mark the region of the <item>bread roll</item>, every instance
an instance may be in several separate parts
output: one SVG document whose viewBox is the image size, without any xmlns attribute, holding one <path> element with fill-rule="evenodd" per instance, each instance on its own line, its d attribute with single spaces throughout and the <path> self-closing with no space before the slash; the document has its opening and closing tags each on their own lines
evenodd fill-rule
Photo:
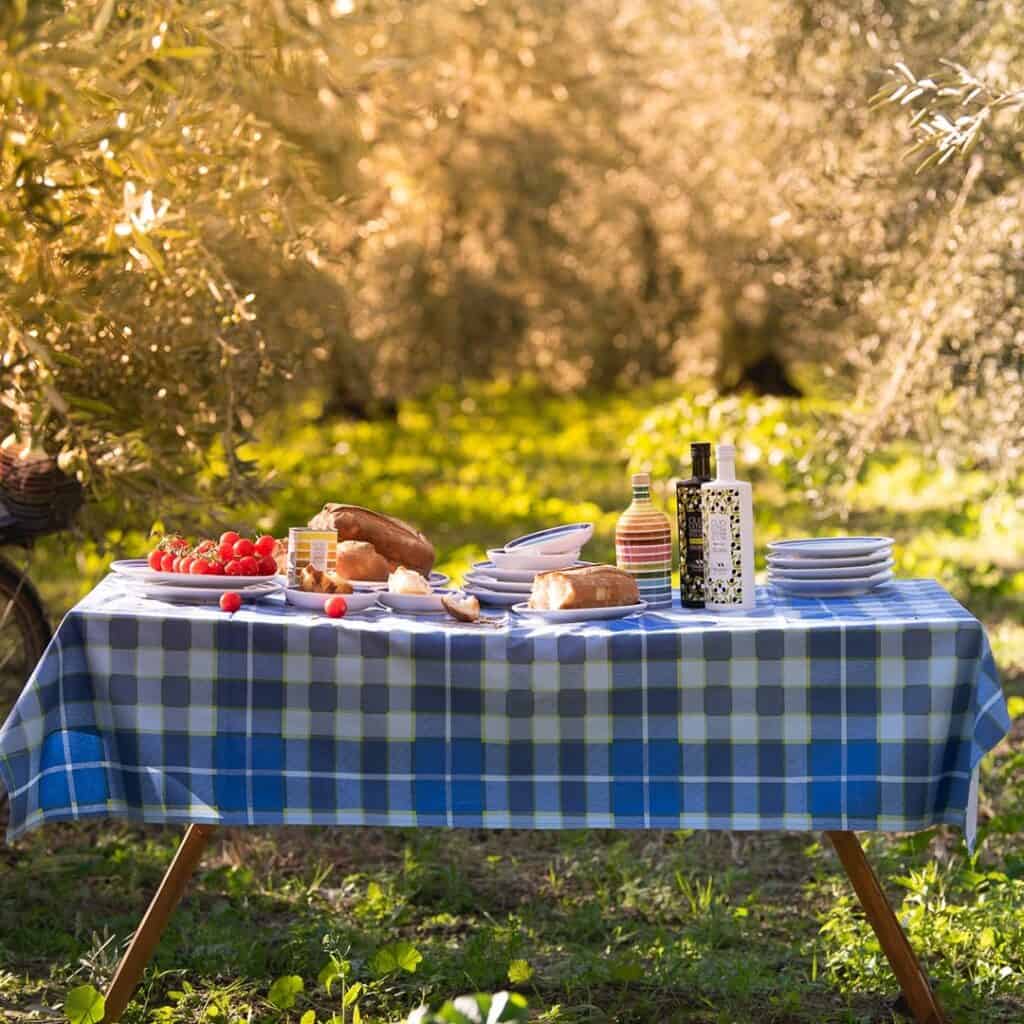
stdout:
<svg viewBox="0 0 1024 1024">
<path fill-rule="evenodd" d="M 572 569 L 556 570 L 540 573 L 535 577 L 528 607 L 542 610 L 575 609 L 634 605 L 640 601 L 636 580 L 628 573 L 609 565 L 597 565 Z"/>
<path fill-rule="evenodd" d="M 399 594 L 428 596 L 432 592 L 428 581 L 416 571 L 400 566 L 388 576 L 388 592 Z"/>
<path fill-rule="evenodd" d="M 402 520 L 358 506 L 328 502 L 309 523 L 310 528 L 336 530 L 339 541 L 356 540 L 370 543 L 387 562 L 390 572 L 402 564 L 413 569 L 427 577 L 434 566 L 435 552 L 432 544 L 421 532 Z M 376 578 L 382 580 L 386 573 Z"/>
<path fill-rule="evenodd" d="M 312 593 L 331 594 L 351 594 L 353 589 L 347 580 L 338 578 L 335 574 L 322 571 L 312 565 L 307 563 L 301 571 L 299 581 L 301 590 Z"/>
<path fill-rule="evenodd" d="M 372 544 L 362 541 L 344 541 L 337 544 L 336 567 L 338 575 L 344 578 L 365 581 L 382 581 L 387 578 L 389 571 L 388 561 L 380 555 Z"/>
</svg>

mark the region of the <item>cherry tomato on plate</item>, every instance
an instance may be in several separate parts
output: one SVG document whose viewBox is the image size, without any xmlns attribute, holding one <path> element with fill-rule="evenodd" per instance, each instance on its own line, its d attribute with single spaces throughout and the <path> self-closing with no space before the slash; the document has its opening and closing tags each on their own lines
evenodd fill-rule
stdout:
<svg viewBox="0 0 1024 1024">
<path fill-rule="evenodd" d="M 328 617 L 337 618 L 343 617 L 349 608 L 343 596 L 338 595 L 334 595 L 325 602 L 324 609 L 325 613 Z"/>
<path fill-rule="evenodd" d="M 253 555 L 255 550 L 255 546 L 252 541 L 246 538 L 241 538 L 235 542 L 233 549 L 234 557 L 239 558 Z"/>
<path fill-rule="evenodd" d="M 259 564 L 256 558 L 250 554 L 239 558 L 239 562 L 241 567 L 241 575 L 248 576 L 254 576 L 259 574 Z"/>
<path fill-rule="evenodd" d="M 234 591 L 227 591 L 222 593 L 219 599 L 219 604 L 221 609 L 226 612 L 232 613 L 237 611 L 241 608 L 242 600 L 240 594 Z"/>
<path fill-rule="evenodd" d="M 162 553 L 161 564 L 161 571 L 166 572 L 173 572 L 174 555 L 170 552 L 166 551 Z"/>
<path fill-rule="evenodd" d="M 239 576 L 243 575 L 241 565 L 241 561 L 237 559 L 232 558 L 224 563 L 224 573 L 228 576 Z"/>
<path fill-rule="evenodd" d="M 234 531 L 225 531 L 219 538 L 219 545 L 232 544 L 232 545 L 240 539 L 240 535 Z"/>
<path fill-rule="evenodd" d="M 179 571 L 186 574 L 190 573 L 191 566 L 195 559 L 193 555 L 189 554 L 180 559 L 179 567 Z"/>
<path fill-rule="evenodd" d="M 230 541 L 222 541 L 218 548 L 218 552 L 220 559 L 226 563 L 233 559 L 234 555 L 233 552 L 234 542 Z"/>
<path fill-rule="evenodd" d="M 202 575 L 209 574 L 209 562 L 201 557 L 198 557 L 193 560 L 189 570 L 190 574 Z"/>
<path fill-rule="evenodd" d="M 277 573 L 277 562 L 273 557 L 265 555 L 258 560 L 258 574 L 263 575 L 272 575 Z"/>
<path fill-rule="evenodd" d="M 211 559 L 208 563 L 207 574 L 219 576 L 225 576 L 225 566 L 223 562 L 216 559 Z"/>
<path fill-rule="evenodd" d="M 152 570 L 157 571 L 161 571 L 161 565 L 164 552 L 158 548 L 149 553 L 147 559 L 147 563 Z"/>
<path fill-rule="evenodd" d="M 267 556 L 272 556 L 276 548 L 276 542 L 275 538 L 269 535 L 261 535 L 255 542 L 255 549 L 260 555 Z"/>
</svg>

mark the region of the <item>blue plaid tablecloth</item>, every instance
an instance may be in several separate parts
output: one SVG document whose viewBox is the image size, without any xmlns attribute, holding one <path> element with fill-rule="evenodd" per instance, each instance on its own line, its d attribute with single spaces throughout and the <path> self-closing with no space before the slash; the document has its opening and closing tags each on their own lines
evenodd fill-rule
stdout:
<svg viewBox="0 0 1024 1024">
<path fill-rule="evenodd" d="M 514 617 L 503 630 L 392 615 L 334 620 L 272 601 L 227 616 L 214 607 L 175 606 L 136 598 L 117 577 L 109 577 L 68 613 L 0 732 L 0 775 L 11 797 L 10 839 L 45 821 L 107 815 L 148 822 L 559 828 L 659 828 L 916 830 L 939 822 L 960 825 L 973 837 L 977 765 L 1010 726 L 986 634 L 979 622 L 935 582 L 900 580 L 865 597 L 827 601 L 786 598 L 764 587 L 752 612 L 722 616 L 680 609 L 585 625 L 536 625 Z"/>
</svg>

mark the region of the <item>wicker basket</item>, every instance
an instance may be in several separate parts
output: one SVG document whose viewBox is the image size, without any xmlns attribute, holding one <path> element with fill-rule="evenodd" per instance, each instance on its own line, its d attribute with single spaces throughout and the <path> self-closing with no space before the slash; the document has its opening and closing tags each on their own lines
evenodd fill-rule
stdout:
<svg viewBox="0 0 1024 1024">
<path fill-rule="evenodd" d="M 8 445 L 0 449 L 0 497 L 20 528 L 31 533 L 57 532 L 70 526 L 83 500 L 82 490 L 78 482 L 61 471 L 54 458 L 18 445 Z"/>
</svg>

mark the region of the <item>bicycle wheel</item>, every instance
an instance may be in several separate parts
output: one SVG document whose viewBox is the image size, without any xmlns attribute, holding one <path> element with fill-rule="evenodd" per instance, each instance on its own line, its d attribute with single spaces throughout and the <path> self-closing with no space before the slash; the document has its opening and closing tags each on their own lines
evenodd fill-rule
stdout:
<svg viewBox="0 0 1024 1024">
<path fill-rule="evenodd" d="M 3 723 L 48 643 L 51 633 L 40 598 L 28 578 L 4 559 L 0 558 L 0 724 Z"/>
</svg>

